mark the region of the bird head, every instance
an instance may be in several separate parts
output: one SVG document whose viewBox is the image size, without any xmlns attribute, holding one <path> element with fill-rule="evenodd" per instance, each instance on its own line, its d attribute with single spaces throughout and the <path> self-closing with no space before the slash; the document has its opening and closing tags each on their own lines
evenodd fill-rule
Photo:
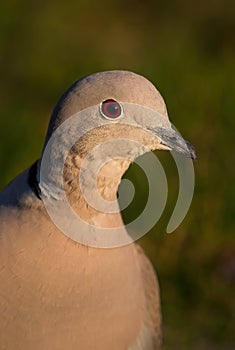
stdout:
<svg viewBox="0 0 235 350">
<path fill-rule="evenodd" d="M 135 158 L 151 150 L 174 150 L 194 159 L 196 158 L 194 149 L 176 130 L 169 121 L 166 106 L 162 97 L 152 83 L 142 76 L 126 71 L 107 71 L 87 76 L 76 82 L 70 87 L 60 99 L 52 113 L 42 154 L 39 181 L 40 188 L 43 195 L 58 200 L 65 199 L 64 192 L 82 217 L 91 223 L 105 226 L 115 222 L 119 225 L 121 220 L 115 200 L 117 189 L 123 174 Z M 103 213 L 96 209 L 97 191 L 104 200 Z M 111 201 L 115 201 L 114 208 L 116 209 L 117 219 L 112 218 L 114 214 L 107 210 Z"/>
<path fill-rule="evenodd" d="M 107 71 L 93 74 L 85 77 L 77 81 L 62 95 L 53 111 L 48 128 L 45 144 L 46 145 L 52 134 L 60 125 L 76 114 L 89 108 L 90 113 L 84 114 L 77 118 L 76 123 L 77 129 L 84 129 L 84 123 L 89 123 L 92 125 L 93 120 L 95 125 L 105 126 L 93 133 L 88 134 L 83 143 L 80 143 L 80 154 L 91 146 L 93 146 L 107 137 L 110 132 L 116 134 L 113 136 L 132 136 L 136 133 L 136 137 L 140 139 L 145 135 L 143 131 L 151 131 L 153 135 L 148 132 L 147 141 L 141 140 L 151 149 L 164 149 L 175 150 L 186 155 L 194 159 L 196 158 L 195 152 L 192 146 L 180 136 L 172 126 L 169 120 L 165 103 L 161 95 L 152 83 L 142 76 L 128 71 L 121 71 Z M 134 125 L 136 129 L 134 133 Z"/>
</svg>

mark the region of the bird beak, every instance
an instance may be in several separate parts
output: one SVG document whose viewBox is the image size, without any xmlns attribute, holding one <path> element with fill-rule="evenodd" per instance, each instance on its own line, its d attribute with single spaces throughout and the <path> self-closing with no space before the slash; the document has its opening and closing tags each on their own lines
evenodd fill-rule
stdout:
<svg viewBox="0 0 235 350">
<path fill-rule="evenodd" d="M 175 151 L 184 155 L 194 160 L 198 159 L 197 158 L 196 152 L 194 148 L 188 141 L 184 140 L 182 136 L 175 129 L 171 128 L 148 128 L 152 133 L 160 139 L 160 144 L 167 147 L 170 151 Z"/>
</svg>

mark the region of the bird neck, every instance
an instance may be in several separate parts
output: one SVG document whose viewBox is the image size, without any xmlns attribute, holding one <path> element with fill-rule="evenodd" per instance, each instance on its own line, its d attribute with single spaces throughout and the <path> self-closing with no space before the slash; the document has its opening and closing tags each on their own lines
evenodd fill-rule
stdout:
<svg viewBox="0 0 235 350">
<path fill-rule="evenodd" d="M 57 177 L 58 173 L 53 167 L 49 169 L 47 177 L 47 183 L 42 183 L 39 179 L 39 185 L 42 196 L 50 197 L 58 201 L 64 201 L 64 194 L 70 205 L 80 218 L 84 220 L 88 223 L 96 226 L 112 228 L 116 227 L 123 226 L 123 223 L 117 198 L 117 192 L 122 176 L 130 165 L 130 161 L 125 159 L 119 158 L 111 160 L 98 167 L 99 159 L 85 159 L 79 154 L 71 152 L 68 156 L 65 163 L 63 171 L 63 185 Z M 40 167 L 38 166 L 37 178 L 40 178 Z M 53 164 L 58 164 L 54 160 Z"/>
</svg>

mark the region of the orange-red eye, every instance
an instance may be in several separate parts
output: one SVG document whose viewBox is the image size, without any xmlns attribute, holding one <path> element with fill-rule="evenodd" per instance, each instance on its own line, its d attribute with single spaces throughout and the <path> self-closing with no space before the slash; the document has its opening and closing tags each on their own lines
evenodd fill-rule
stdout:
<svg viewBox="0 0 235 350">
<path fill-rule="evenodd" d="M 122 106 L 116 101 L 112 99 L 108 99 L 104 101 L 103 101 L 100 106 L 100 111 L 103 117 L 104 117 L 107 119 L 112 119 L 110 120 L 116 119 L 121 117 L 122 113 Z"/>
</svg>

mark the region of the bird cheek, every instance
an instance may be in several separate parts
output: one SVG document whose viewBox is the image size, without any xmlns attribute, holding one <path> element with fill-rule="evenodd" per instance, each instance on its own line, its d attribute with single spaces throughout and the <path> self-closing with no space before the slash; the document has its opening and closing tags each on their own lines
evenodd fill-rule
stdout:
<svg viewBox="0 0 235 350">
<path fill-rule="evenodd" d="M 154 136 L 148 134 L 148 135 L 145 136 L 142 141 L 142 144 L 148 147 L 150 151 L 151 149 L 152 151 L 161 148 L 159 147 L 160 145 L 160 139 L 158 137 Z"/>
</svg>

